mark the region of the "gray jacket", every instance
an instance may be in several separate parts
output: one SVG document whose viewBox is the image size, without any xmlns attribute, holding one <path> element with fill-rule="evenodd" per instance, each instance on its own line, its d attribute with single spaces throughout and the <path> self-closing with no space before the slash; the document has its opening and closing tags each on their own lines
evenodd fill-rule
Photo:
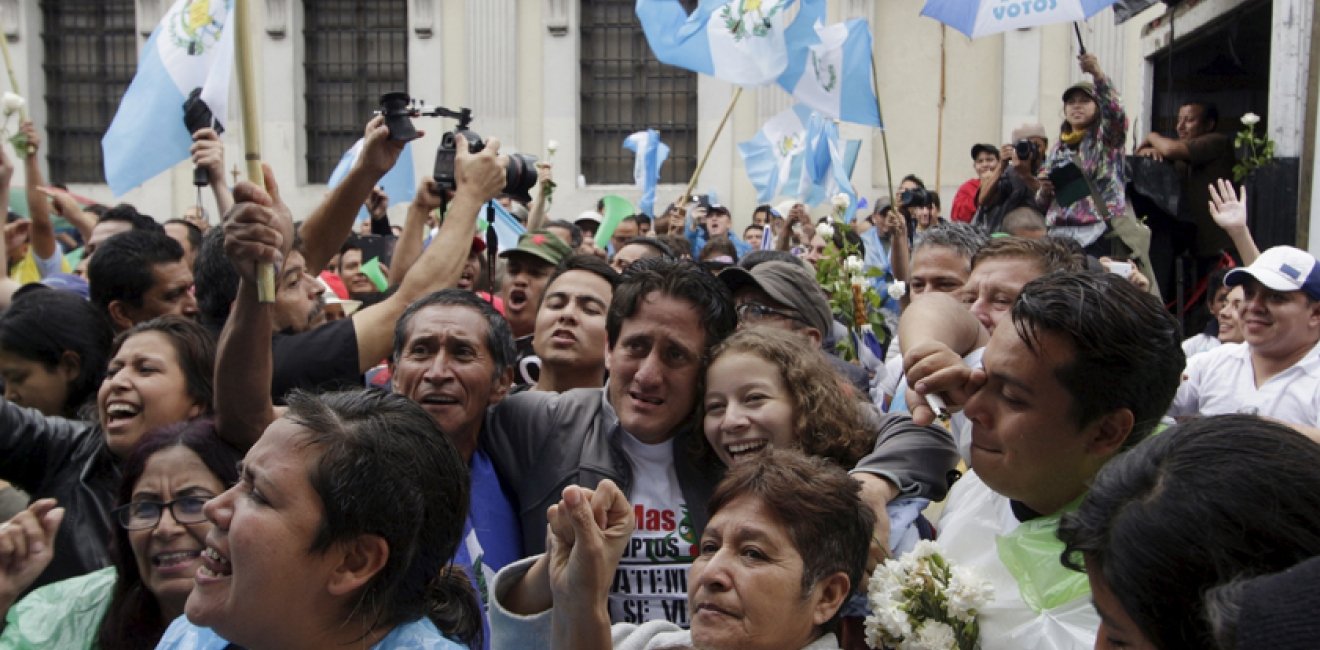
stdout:
<svg viewBox="0 0 1320 650">
<path fill-rule="evenodd" d="M 586 388 L 559 393 L 527 392 L 511 395 L 489 411 L 481 442 L 500 476 L 515 495 L 523 533 L 523 550 L 528 556 L 545 552 L 546 509 L 558 502 L 565 487 L 572 484 L 593 488 L 603 479 L 611 479 L 630 498 L 633 476 L 618 436 L 625 435 L 603 389 Z M 854 471 L 879 475 L 898 485 L 902 496 L 941 500 L 949 489 L 949 472 L 959 461 L 951 434 L 938 427 L 916 427 L 906 415 L 878 413 L 871 404 L 863 404 L 866 426 L 876 434 L 875 451 L 860 462 Z M 699 537 L 708 520 L 706 505 L 724 469 L 715 458 L 698 459 L 694 427 L 686 426 L 676 434 L 674 449 L 677 476 L 695 534 Z"/>
<path fill-rule="evenodd" d="M 631 466 L 620 444 L 622 431 L 604 388 L 585 388 L 556 393 L 530 391 L 511 395 L 489 411 L 481 442 L 499 475 L 516 496 L 516 505 L 522 526 L 524 554 L 532 555 L 545 552 L 546 509 L 560 500 L 563 488 L 573 484 L 593 489 L 603 478 L 613 480 L 630 498 L 633 479 Z M 695 533 L 699 535 L 707 521 L 706 504 L 723 471 L 715 459 L 704 462 L 696 460 L 691 425 L 677 431 L 674 444 L 675 470 Z"/>
</svg>

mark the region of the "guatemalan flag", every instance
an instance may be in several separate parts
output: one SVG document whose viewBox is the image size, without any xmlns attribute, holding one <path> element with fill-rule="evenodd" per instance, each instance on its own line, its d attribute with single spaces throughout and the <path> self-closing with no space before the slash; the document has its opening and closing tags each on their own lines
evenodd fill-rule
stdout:
<svg viewBox="0 0 1320 650">
<path fill-rule="evenodd" d="M 655 128 L 634 133 L 624 140 L 623 147 L 636 153 L 634 168 L 634 182 L 644 190 L 637 206 L 640 212 L 653 216 L 655 195 L 660 173 L 660 168 L 669 155 L 669 147 L 660 140 L 659 132 Z"/>
<path fill-rule="evenodd" d="M 377 186 L 381 187 L 388 197 L 389 205 L 411 202 L 414 197 L 417 184 L 410 142 L 404 145 L 404 147 L 394 166 L 378 181 Z M 365 141 L 360 137 L 349 150 L 345 152 L 331 174 L 327 182 L 328 188 L 334 188 L 343 180 L 356 163 Z M 356 216 L 359 222 L 369 218 L 369 214 L 363 205 Z"/>
<path fill-rule="evenodd" d="M 854 123 L 878 127 L 882 126 L 874 86 L 871 62 L 872 42 L 868 23 L 862 18 L 827 26 L 817 25 L 809 41 L 790 52 L 789 65 L 778 78 L 778 84 L 798 101 L 828 117 Z"/>
<path fill-rule="evenodd" d="M 803 104 L 797 104 L 768 120 L 752 139 L 738 144 L 738 148 L 750 180 L 757 191 L 757 202 L 769 203 L 785 189 L 792 187 L 796 189 L 797 179 L 795 173 L 801 169 L 801 156 L 804 149 L 806 126 L 810 119 L 811 110 Z"/>
<path fill-rule="evenodd" d="M 849 180 L 861 145 L 859 140 L 840 141 L 838 127 L 833 120 L 824 118 L 818 114 L 813 114 L 807 126 L 797 198 L 807 205 L 816 205 L 841 193 L 849 196 L 849 206 L 842 218 L 846 222 L 851 222 L 856 208 L 857 196 Z"/>
<path fill-rule="evenodd" d="M 227 124 L 230 75 L 234 60 L 233 39 L 234 0 L 176 0 L 152 33 L 140 56 L 137 71 L 102 142 L 105 178 L 114 195 L 120 196 L 189 157 L 192 139 L 183 119 L 185 101 L 194 90 L 200 88 L 200 97 L 222 127 Z"/>
<path fill-rule="evenodd" d="M 636 0 L 636 12 L 649 44 L 657 59 L 664 63 L 691 70 L 743 86 L 759 86 L 776 80 L 790 65 L 790 51 L 813 39 L 812 27 L 824 17 L 826 0 L 701 0 L 690 16 L 678 0 Z M 799 4 L 797 15 L 789 22 L 788 15 L 794 4 Z"/>
</svg>

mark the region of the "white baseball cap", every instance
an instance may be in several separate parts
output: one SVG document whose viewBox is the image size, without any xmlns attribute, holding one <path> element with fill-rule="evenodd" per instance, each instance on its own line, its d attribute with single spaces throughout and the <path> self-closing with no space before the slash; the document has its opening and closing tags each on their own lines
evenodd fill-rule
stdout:
<svg viewBox="0 0 1320 650">
<path fill-rule="evenodd" d="M 1250 276 L 1268 288 L 1280 292 L 1302 291 L 1311 299 L 1320 300 L 1320 261 L 1305 251 L 1289 246 L 1276 246 L 1265 251 L 1249 266 L 1231 270 L 1225 275 L 1224 285 L 1230 287 L 1240 285 Z"/>
</svg>

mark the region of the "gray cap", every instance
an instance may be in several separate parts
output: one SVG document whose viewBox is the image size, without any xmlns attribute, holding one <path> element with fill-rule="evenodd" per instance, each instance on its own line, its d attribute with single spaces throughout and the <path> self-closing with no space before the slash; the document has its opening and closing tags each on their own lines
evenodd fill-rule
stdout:
<svg viewBox="0 0 1320 650">
<path fill-rule="evenodd" d="M 775 301 L 797 312 L 810 326 L 816 328 L 824 338 L 831 333 L 833 319 L 827 299 L 812 272 L 800 265 L 777 261 L 768 261 L 756 265 L 751 271 L 738 267 L 728 267 L 718 275 L 732 293 L 748 285 L 758 288 Z"/>
</svg>

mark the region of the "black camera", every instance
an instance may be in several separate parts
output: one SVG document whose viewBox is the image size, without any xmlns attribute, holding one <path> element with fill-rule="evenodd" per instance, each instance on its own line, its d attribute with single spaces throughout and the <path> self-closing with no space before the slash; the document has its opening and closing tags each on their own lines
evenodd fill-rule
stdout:
<svg viewBox="0 0 1320 650">
<path fill-rule="evenodd" d="M 471 118 L 470 109 L 462 108 L 459 124 L 454 130 L 444 133 L 437 151 L 433 173 L 433 178 L 442 190 L 456 190 L 456 180 L 454 176 L 454 168 L 457 151 L 457 135 L 462 135 L 468 146 L 468 151 L 475 154 L 485 149 L 486 144 L 480 135 L 467 128 Z M 523 203 L 531 200 L 529 190 L 537 183 L 536 156 L 522 154 L 508 154 L 505 169 L 506 182 L 503 192 Z"/>
<path fill-rule="evenodd" d="M 472 118 L 471 108 L 461 108 L 457 111 L 443 107 L 437 107 L 428 111 L 423 109 L 404 92 L 390 92 L 381 96 L 381 112 L 390 131 L 391 139 L 407 141 L 416 138 L 416 132 L 411 123 L 411 117 L 449 117 L 458 120 L 457 126 L 452 130 L 443 134 L 435 158 L 433 177 L 442 193 L 456 191 L 455 164 L 457 153 L 457 135 L 462 135 L 466 141 L 470 153 L 477 153 L 485 149 L 486 144 L 480 135 L 469 129 Z M 529 190 L 537 183 L 536 156 L 522 154 L 509 154 L 505 168 L 506 182 L 503 192 L 522 202 L 531 201 Z"/>
<path fill-rule="evenodd" d="M 1031 159 L 1039 153 L 1036 143 L 1028 139 L 1020 139 L 1014 143 L 1015 156 L 1020 160 L 1026 161 Z"/>
<path fill-rule="evenodd" d="M 380 112 L 384 117 L 385 124 L 390 131 L 390 139 L 398 141 L 410 141 L 416 138 L 416 131 L 413 126 L 410 118 L 421 114 L 407 93 L 403 92 L 390 92 L 382 95 L 380 100 L 381 106 Z"/>
<path fill-rule="evenodd" d="M 905 190 L 901 193 L 899 199 L 902 206 L 906 208 L 915 207 L 926 207 L 931 205 L 931 199 L 928 191 L 918 187 Z"/>
</svg>

